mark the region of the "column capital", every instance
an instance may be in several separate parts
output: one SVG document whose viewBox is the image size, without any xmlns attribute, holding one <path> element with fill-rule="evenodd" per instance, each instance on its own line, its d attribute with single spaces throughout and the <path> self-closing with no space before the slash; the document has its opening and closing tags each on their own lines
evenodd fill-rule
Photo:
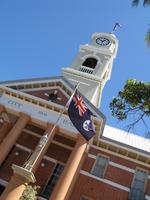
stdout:
<svg viewBox="0 0 150 200">
<path fill-rule="evenodd" d="M 77 142 L 81 141 L 79 142 L 83 141 L 81 142 L 85 143 L 89 144 L 89 140 L 88 142 L 80 133 L 78 133 L 77 138 Z"/>
<path fill-rule="evenodd" d="M 0 166 L 5 159 L 8 153 L 16 142 L 19 137 L 24 129 L 28 123 L 30 119 L 30 117 L 28 115 L 22 114 L 18 119 L 13 127 L 9 132 L 0 145 L 0 150 L 1 154 L 0 159 Z"/>
<path fill-rule="evenodd" d="M 0 105 L 0 113 L 2 113 L 6 111 L 4 106 L 2 105 Z"/>
<path fill-rule="evenodd" d="M 35 183 L 36 181 L 34 174 L 30 171 L 24 168 L 14 164 L 12 164 L 12 168 L 15 175 L 16 174 L 23 178 L 27 179 L 29 182 Z"/>
<path fill-rule="evenodd" d="M 27 113 L 20 112 L 19 115 L 19 117 L 22 117 L 28 121 L 31 121 L 31 119 L 30 115 L 26 114 Z"/>
<path fill-rule="evenodd" d="M 54 126 L 55 125 L 49 122 L 47 122 L 47 125 L 45 130 L 48 130 L 53 128 Z M 58 133 L 59 129 L 59 127 L 58 124 L 55 128 L 55 132 L 56 130 Z"/>
</svg>

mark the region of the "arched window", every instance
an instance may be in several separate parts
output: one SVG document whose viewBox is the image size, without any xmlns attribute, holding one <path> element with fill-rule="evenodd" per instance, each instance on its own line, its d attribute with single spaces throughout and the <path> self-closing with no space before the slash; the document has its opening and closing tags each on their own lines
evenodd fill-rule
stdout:
<svg viewBox="0 0 150 200">
<path fill-rule="evenodd" d="M 94 69 L 96 67 L 97 61 L 95 58 L 88 58 L 83 62 L 82 66 L 86 66 L 86 67 Z"/>
</svg>

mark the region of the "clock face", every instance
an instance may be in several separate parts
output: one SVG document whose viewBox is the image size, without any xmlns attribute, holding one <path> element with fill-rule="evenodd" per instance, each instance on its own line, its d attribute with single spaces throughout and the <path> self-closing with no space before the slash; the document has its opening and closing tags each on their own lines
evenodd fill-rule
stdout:
<svg viewBox="0 0 150 200">
<path fill-rule="evenodd" d="M 110 40 L 106 38 L 102 37 L 100 37 L 96 39 L 96 43 L 101 46 L 108 46 L 110 44 Z"/>
</svg>

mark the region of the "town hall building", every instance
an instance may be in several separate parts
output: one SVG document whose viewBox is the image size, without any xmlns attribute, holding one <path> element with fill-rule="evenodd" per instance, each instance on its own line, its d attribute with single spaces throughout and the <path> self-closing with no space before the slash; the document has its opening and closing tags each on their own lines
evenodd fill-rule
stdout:
<svg viewBox="0 0 150 200">
<path fill-rule="evenodd" d="M 105 113 L 101 113 L 99 109 L 104 86 L 111 76 L 112 66 L 117 53 L 118 45 L 118 41 L 115 35 L 111 33 L 94 33 L 89 44 L 84 45 L 80 45 L 79 51 L 77 55 L 70 66 L 66 68 L 62 68 L 62 76 L 10 81 L 0 82 L 0 200 L 19 200 L 23 192 L 28 184 L 39 186 L 37 199 L 40 200 L 141 200 L 150 200 L 150 140 L 106 125 L 106 120 Z M 72 95 L 77 84 L 79 84 L 78 90 L 86 105 L 90 109 L 95 129 L 95 135 L 90 141 L 86 141 L 70 121 L 67 111 L 66 104 Z"/>
</svg>

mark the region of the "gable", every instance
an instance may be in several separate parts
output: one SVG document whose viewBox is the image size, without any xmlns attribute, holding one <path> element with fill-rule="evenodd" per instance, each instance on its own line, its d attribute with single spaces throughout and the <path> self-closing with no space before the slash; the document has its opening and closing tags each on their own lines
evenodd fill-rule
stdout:
<svg viewBox="0 0 150 200">
<path fill-rule="evenodd" d="M 63 106 L 66 105 L 67 102 L 71 93 L 64 85 L 62 80 L 56 77 L 54 78 L 43 78 L 43 80 L 39 79 L 32 79 L 21 81 L 19 81 L 5 82 L 1 84 L 9 88 L 17 91 L 23 93 L 39 98 L 42 100 L 55 103 Z"/>
<path fill-rule="evenodd" d="M 74 90 L 74 88 L 65 78 L 61 77 L 55 77 L 35 79 L 22 80 L 5 82 L 0 83 L 0 89 L 1 93 L 0 104 L 7 106 L 7 111 L 18 114 L 20 112 L 24 112 L 32 117 L 32 121 L 36 123 L 40 124 L 45 127 L 48 122 L 53 123 L 57 120 L 59 114 L 70 97 Z M 94 139 L 94 143 L 96 144 L 99 138 L 99 136 L 102 132 L 104 128 L 105 120 L 105 116 L 90 102 L 81 94 L 81 95 L 87 106 L 93 114 L 93 119 L 95 126 L 96 133 Z M 72 131 L 77 134 L 77 130 L 74 127 L 70 121 L 68 117 L 67 110 L 65 110 L 62 118 L 59 123 L 61 128 L 65 130 Z"/>
</svg>

